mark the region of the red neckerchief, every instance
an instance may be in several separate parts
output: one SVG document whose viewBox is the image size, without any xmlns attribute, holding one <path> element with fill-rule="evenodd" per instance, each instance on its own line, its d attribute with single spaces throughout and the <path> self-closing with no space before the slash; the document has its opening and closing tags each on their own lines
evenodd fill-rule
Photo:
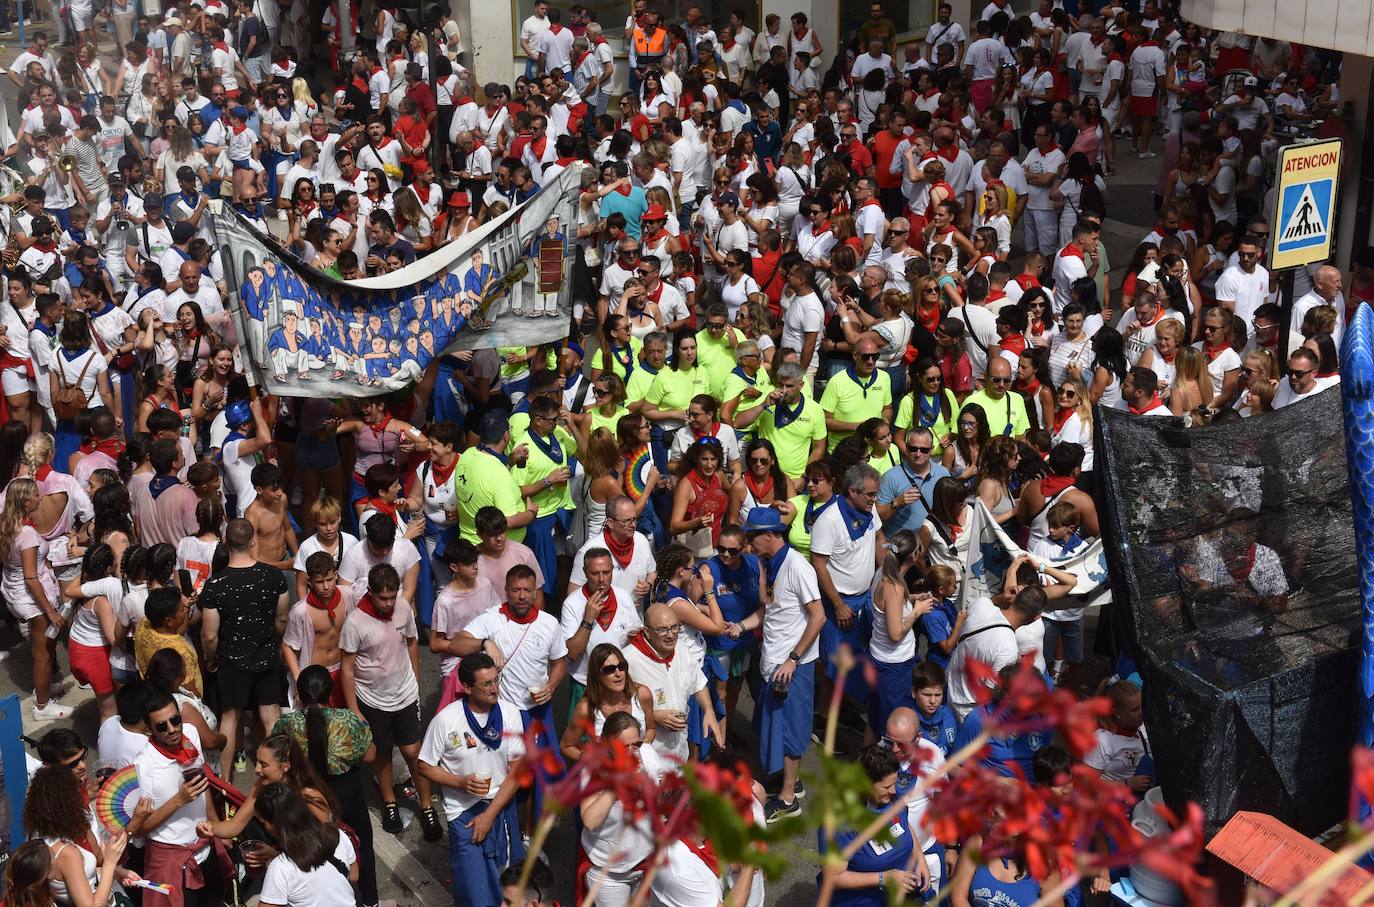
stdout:
<svg viewBox="0 0 1374 907">
<path fill-rule="evenodd" d="M 1156 346 L 1155 353 L 1166 363 L 1171 365 L 1175 362 L 1177 355 L 1177 350 L 1176 348 L 1174 354 L 1166 356 L 1160 352 Z"/>
<path fill-rule="evenodd" d="M 391 420 L 390 414 L 385 414 L 378 423 L 374 425 L 370 424 L 364 423 L 374 435 L 374 439 L 380 443 L 380 439 Z"/>
<path fill-rule="evenodd" d="M 627 197 L 631 194 L 631 187 L 626 185 L 619 185 L 613 190 Z"/>
<path fill-rule="evenodd" d="M 427 188 L 422 197 L 420 193 L 420 183 L 415 183 L 410 187 L 420 201 L 425 204 L 428 204 L 434 191 L 434 185 L 430 184 Z"/>
<path fill-rule="evenodd" d="M 1164 317 L 1165 313 L 1162 307 L 1157 307 L 1155 317 L 1149 322 L 1137 322 L 1138 326 L 1144 328 L 1153 326 L 1161 321 Z"/>
<path fill-rule="evenodd" d="M 872 206 L 881 207 L 881 206 L 878 200 L 874 198 L 871 198 L 863 204 L 860 208 Z"/>
<path fill-rule="evenodd" d="M 547 134 L 536 140 L 532 140 L 528 143 L 528 147 L 536 159 L 541 160 L 547 148 L 548 141 Z"/>
<path fill-rule="evenodd" d="M 664 228 L 652 233 L 645 233 L 643 236 L 643 241 L 650 244 L 656 244 L 669 235 L 668 231 Z"/>
<path fill-rule="evenodd" d="M 1042 320 L 1038 319 L 1032 319 L 1029 326 L 1032 335 L 1038 337 L 1044 333 L 1044 324 Z"/>
<path fill-rule="evenodd" d="M 1005 292 L 1001 290 L 989 290 L 984 305 L 990 305 L 1006 297 Z"/>
<path fill-rule="evenodd" d="M 1103 35 L 1090 37 L 1090 41 L 1093 46 L 1101 46 L 1105 41 L 1106 36 L 1104 33 Z"/>
<path fill-rule="evenodd" d="M 112 459 L 117 459 L 124 452 L 124 444 L 121 438 L 115 437 L 92 442 L 83 442 L 80 446 L 80 453 L 87 454 L 97 452 L 104 453 Z"/>
<path fill-rule="evenodd" d="M 241 134 L 248 129 L 248 128 L 246 123 L 239 123 L 231 125 L 231 129 L 234 134 L 237 135 Z"/>
<path fill-rule="evenodd" d="M 1044 497 L 1051 498 L 1075 484 L 1075 478 L 1071 476 L 1048 475 L 1041 479 L 1041 492 Z"/>
<path fill-rule="evenodd" d="M 1061 430 L 1068 420 L 1076 411 L 1076 407 L 1057 408 L 1053 421 L 1054 432 L 1057 433 Z"/>
<path fill-rule="evenodd" d="M 509 620 L 514 623 L 522 625 L 532 624 L 536 620 L 540 613 L 537 606 L 532 605 L 529 610 L 523 618 L 516 616 L 509 607 L 509 603 L 503 603 L 500 607 L 500 613 Z"/>
<path fill-rule="evenodd" d="M 614 588 L 612 585 L 608 590 L 606 602 L 596 621 L 603 631 L 608 630 L 617 611 L 617 605 Z M 584 598 L 590 598 L 591 596 L 587 591 L 587 587 L 584 585 Z"/>
<path fill-rule="evenodd" d="M 566 167 L 577 159 L 573 155 L 568 157 L 557 157 L 554 163 L 561 167 Z"/>
<path fill-rule="evenodd" d="M 723 42 L 721 46 L 723 51 L 728 52 L 732 50 L 738 43 L 733 39 L 730 40 Z"/>
<path fill-rule="evenodd" d="M 1070 242 L 1059 253 L 1059 257 L 1077 257 L 1086 263 L 1086 258 L 1084 252 L 1078 247 L 1074 243 Z"/>
<path fill-rule="evenodd" d="M 149 742 L 159 753 L 181 765 L 187 765 L 195 761 L 200 756 L 200 752 L 183 737 L 183 744 L 181 750 L 170 750 L 155 739 L 150 737 Z"/>
<path fill-rule="evenodd" d="M 1025 395 L 1035 396 L 1041 387 L 1041 383 L 1039 382 L 1038 378 L 1032 377 L 1031 382 L 1023 384 L 1019 379 L 1015 384 L 1015 389 Z"/>
<path fill-rule="evenodd" d="M 667 666 L 672 665 L 672 656 L 665 658 L 658 653 L 646 639 L 644 632 L 641 630 L 630 636 L 628 640 L 631 645 L 655 663 Z"/>
<path fill-rule="evenodd" d="M 355 76 L 352 80 L 352 85 L 359 90 L 364 92 L 369 90 L 369 84 L 362 76 Z"/>
<path fill-rule="evenodd" d="M 746 470 L 743 477 L 747 487 L 754 497 L 756 504 L 763 504 L 765 496 L 771 495 L 774 490 L 775 481 L 771 473 L 768 478 L 766 483 L 761 487 L 756 485 L 751 473 Z"/>
<path fill-rule="evenodd" d="M 619 543 L 608 529 L 603 529 L 603 538 L 606 546 L 613 558 L 619 565 L 622 570 L 628 568 L 633 555 L 635 540 L 633 534 L 627 542 Z"/>
<path fill-rule="evenodd" d="M 307 603 L 311 607 L 327 611 L 331 626 L 336 623 L 336 610 L 342 599 L 342 592 L 337 586 L 328 602 L 318 597 L 314 591 L 308 591 L 307 598 Z"/>
<path fill-rule="evenodd" d="M 934 154 L 939 157 L 949 162 L 955 161 L 958 156 L 959 150 L 956 145 L 950 145 L 934 149 Z"/>
<path fill-rule="evenodd" d="M 212 48 L 227 52 L 228 48 L 227 43 L 222 41 L 212 41 Z"/>
<path fill-rule="evenodd" d="M 1014 279 L 1023 290 L 1028 291 L 1041 286 L 1038 278 L 1032 275 L 1024 274 L 1019 274 Z"/>
<path fill-rule="evenodd" d="M 721 426 L 721 422 L 712 422 L 709 432 L 698 432 L 694 426 L 692 429 L 694 439 L 699 440 L 709 437 L 715 437 Z"/>
<path fill-rule="evenodd" d="M 40 483 L 45 481 L 52 474 L 53 470 L 52 466 L 48 464 L 41 465 L 43 466 L 38 467 L 35 473 L 35 481 Z"/>
<path fill-rule="evenodd" d="M 1224 342 L 1214 349 L 1211 345 L 1204 342 L 1203 352 L 1209 364 L 1214 361 L 1231 346 L 1229 342 Z"/>
<path fill-rule="evenodd" d="M 379 65 L 369 69 L 369 77 L 373 76 L 383 71 L 381 66 Z"/>
<path fill-rule="evenodd" d="M 684 837 L 679 840 L 700 859 L 710 870 L 713 876 L 718 877 L 720 873 L 718 860 L 709 841 L 704 839 L 698 844 Z"/>
<path fill-rule="evenodd" d="M 1254 566 L 1257 550 L 1257 544 L 1252 542 L 1249 546 L 1242 559 L 1238 569 L 1232 566 L 1231 561 L 1223 553 L 1219 552 L 1226 567 L 1234 582 L 1238 584 L 1247 580 Z"/>
<path fill-rule="evenodd" d="M 1109 61 L 1116 61 L 1125 62 L 1124 56 L 1118 53 L 1113 53 L 1109 55 Z"/>
<path fill-rule="evenodd" d="M 437 460 L 431 460 L 431 474 L 435 484 L 438 485 L 447 483 L 455 470 L 458 463 L 459 458 L 456 454 L 453 460 L 448 467 L 444 467 L 439 464 Z"/>
<path fill-rule="evenodd" d="M 48 253 L 56 251 L 57 246 L 54 240 L 49 239 L 47 240 L 34 240 L 31 245 L 43 252 Z"/>
<path fill-rule="evenodd" d="M 378 612 L 371 598 L 370 594 L 366 594 L 357 602 L 357 609 L 371 617 L 383 623 L 390 623 L 392 615 L 390 613 L 384 616 Z"/>
<path fill-rule="evenodd" d="M 576 70 L 591 52 L 589 50 L 579 55 L 575 54 L 572 60 L 572 68 Z"/>
<path fill-rule="evenodd" d="M 1277 349 L 1279 337 L 1278 333 L 1276 332 L 1272 340 L 1268 341 L 1257 340 L 1259 348 L 1272 349 Z"/>
<path fill-rule="evenodd" d="M 1138 408 L 1133 404 L 1128 404 L 1129 411 L 1138 415 L 1143 414 L 1162 405 L 1162 401 L 1157 390 L 1153 395 L 1152 400 L 1144 407 Z"/>
<path fill-rule="evenodd" d="M 561 23 L 550 23 L 549 30 L 552 34 L 556 35 L 560 33 L 562 29 Z"/>
<path fill-rule="evenodd" d="M 469 104 L 476 103 L 473 97 L 469 95 L 465 95 L 458 98 L 455 102 L 455 107 L 461 107 Z"/>
<path fill-rule="evenodd" d="M 805 37 L 807 33 L 807 28 L 803 27 L 800 31 L 795 28 L 793 33 L 795 37 L 799 40 Z"/>
<path fill-rule="evenodd" d="M 363 500 L 365 510 L 370 508 L 378 513 L 383 514 L 389 517 L 394 521 L 397 517 L 397 510 L 395 502 L 387 502 L 379 498 L 369 497 Z"/>
<path fill-rule="evenodd" d="M 1319 371 L 1315 373 L 1315 377 L 1319 379 L 1329 378 L 1338 375 L 1338 371 L 1334 371 L 1326 372 Z"/>
</svg>

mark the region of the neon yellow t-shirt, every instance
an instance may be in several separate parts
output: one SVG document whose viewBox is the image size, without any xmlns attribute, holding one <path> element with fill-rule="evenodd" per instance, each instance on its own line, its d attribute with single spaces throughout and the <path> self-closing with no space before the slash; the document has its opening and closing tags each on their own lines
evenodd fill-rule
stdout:
<svg viewBox="0 0 1374 907">
<path fill-rule="evenodd" d="M 681 411 L 685 412 L 694 396 L 710 393 L 710 381 L 706 370 L 699 365 L 688 371 L 679 371 L 666 367 L 659 371 L 644 399 L 656 409 Z"/>
<path fill-rule="evenodd" d="M 611 416 L 605 416 L 596 408 L 591 409 L 590 431 L 594 431 L 598 428 L 606 428 L 615 437 L 619 420 L 628 414 L 628 409 L 620 405 Z"/>
<path fill-rule="evenodd" d="M 794 480 L 800 478 L 811 458 L 811 448 L 814 441 L 824 439 L 827 434 L 824 412 L 818 404 L 803 394 L 798 401 L 801 411 L 794 419 L 780 429 L 776 424 L 777 409 L 785 404 L 780 403 L 764 410 L 753 425 L 758 437 L 767 439 L 773 444 L 780 468 L 785 475 Z"/>
<path fill-rule="evenodd" d="M 518 485 L 508 466 L 495 456 L 479 449 L 475 448 L 462 452 L 452 478 L 461 537 L 475 544 L 481 542 L 475 530 L 475 513 L 485 506 L 495 506 L 510 518 L 526 508 Z M 525 527 L 510 528 L 508 535 L 511 540 L 522 541 L 525 535 Z"/>
<path fill-rule="evenodd" d="M 812 498 L 806 494 L 800 494 L 793 497 L 789 501 L 795 509 L 795 516 L 789 528 L 788 539 L 789 544 L 809 559 L 811 551 L 811 529 L 807 527 L 807 514 Z M 814 527 L 814 519 L 823 511 L 824 507 L 834 503 L 833 495 L 828 503 L 815 508 L 811 513 L 811 522 Z"/>
<path fill-rule="evenodd" d="M 625 352 L 623 347 L 616 355 L 608 355 L 608 351 L 603 348 L 599 348 L 594 352 L 591 362 L 592 368 L 604 371 L 611 371 L 618 375 L 627 385 L 634 374 L 640 370 L 639 356 L 642 346 L 642 339 L 632 336 L 629 347 L 629 359 L 628 364 L 624 358 Z"/>
<path fill-rule="evenodd" d="M 696 336 L 698 351 L 698 368 L 706 370 L 710 377 L 710 388 L 709 393 L 719 401 L 723 399 L 725 380 L 736 365 L 734 350 L 726 339 L 728 333 L 733 335 L 737 344 L 747 338 L 736 329 L 728 327 L 719 340 L 715 339 L 707 329 L 699 330 Z"/>
<path fill-rule="evenodd" d="M 746 379 L 737 371 L 732 369 L 725 379 L 721 399 L 722 404 L 740 397 L 750 385 Z M 759 392 L 760 398 L 765 397 L 772 391 L 774 387 L 766 370 L 760 368 L 756 374 L 753 386 Z M 750 399 L 741 399 L 734 412 L 750 408 L 757 404 L 759 397 Z M 757 424 L 757 416 L 748 428 Z"/>
<path fill-rule="evenodd" d="M 500 375 L 503 381 L 516 381 L 529 375 L 530 370 L 528 361 L 523 360 L 513 364 L 507 362 L 506 358 L 514 353 L 523 356 L 528 355 L 528 347 L 522 346 L 505 346 L 497 347 L 497 351 L 502 360 Z"/>
<path fill-rule="evenodd" d="M 932 432 L 934 437 L 931 454 L 932 460 L 937 460 L 941 457 L 943 449 L 941 438 L 954 433 L 960 406 L 953 392 L 946 387 L 943 391 L 951 413 L 947 419 L 944 414 L 943 407 L 937 399 L 933 401 L 934 422 L 929 422 L 932 400 L 925 403 L 926 413 L 919 421 L 915 420 L 915 405 L 913 395 L 905 394 L 898 406 L 894 423 L 897 429 L 907 430 L 921 423 Z"/>
<path fill-rule="evenodd" d="M 638 402 L 646 398 L 657 375 L 661 372 L 668 370 L 666 366 L 657 371 L 653 371 L 641 363 L 637 363 L 635 368 L 626 384 L 627 405 Z"/>
<path fill-rule="evenodd" d="M 880 476 L 884 475 L 888 470 L 900 464 L 900 458 L 895 445 L 889 447 L 888 451 L 882 455 L 872 456 L 868 459 L 867 464 L 876 470 Z"/>
<path fill-rule="evenodd" d="M 569 456 L 576 451 L 575 440 L 560 427 L 555 429 L 552 442 L 558 446 L 550 448 L 547 454 L 540 446 L 540 440 L 529 430 L 511 434 L 513 446 L 526 445 L 530 451 L 524 466 L 517 466 L 511 472 L 517 484 L 523 486 L 538 483 L 559 467 L 569 465 Z M 531 498 L 539 504 L 538 516 L 543 517 L 564 509 L 572 509 L 572 500 L 568 481 L 536 492 Z M 561 463 L 548 454 L 556 455 L 561 450 L 562 454 Z"/>
<path fill-rule="evenodd" d="M 891 404 L 891 377 L 885 372 L 877 369 L 870 377 L 871 383 L 865 387 L 850 376 L 850 369 L 835 374 L 826 385 L 820 404 L 823 410 L 838 421 L 861 423 L 871 418 L 883 416 L 883 409 Z M 839 442 L 854 433 L 847 431 L 830 432 L 828 450 L 832 452 Z"/>
</svg>

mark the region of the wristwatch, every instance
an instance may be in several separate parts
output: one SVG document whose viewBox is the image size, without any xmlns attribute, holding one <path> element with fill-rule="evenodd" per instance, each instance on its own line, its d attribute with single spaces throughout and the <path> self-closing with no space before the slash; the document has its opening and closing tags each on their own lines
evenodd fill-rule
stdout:
<svg viewBox="0 0 1374 907">
<path fill-rule="evenodd" d="M 801 657 L 796 651 L 791 651 L 788 655 L 789 659 L 797 663 L 800 663 Z"/>
<path fill-rule="evenodd" d="M 581 629 L 584 629 L 590 632 L 592 630 L 593 626 L 592 622 L 584 620 L 580 625 Z"/>
</svg>

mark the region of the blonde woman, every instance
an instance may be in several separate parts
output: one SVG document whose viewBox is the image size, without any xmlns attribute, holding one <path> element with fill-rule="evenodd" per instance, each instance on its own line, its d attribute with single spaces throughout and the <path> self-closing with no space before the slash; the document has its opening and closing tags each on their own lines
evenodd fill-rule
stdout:
<svg viewBox="0 0 1374 907">
<path fill-rule="evenodd" d="M 35 700 L 32 716 L 36 722 L 68 717 L 70 710 L 50 700 L 52 669 L 55 657 L 57 632 L 50 636 L 47 632 L 50 626 L 61 628 L 65 622 L 59 611 L 58 583 L 48 560 L 48 544 L 32 523 L 42 501 L 37 482 L 27 478 L 16 478 L 10 482 L 5 493 L 5 509 L 0 515 L 0 590 L 12 615 L 24 625 L 30 644 Z"/>
<path fill-rule="evenodd" d="M 735 316 L 734 327 L 744 334 L 745 338 L 753 340 L 758 344 L 762 369 L 771 370 L 773 359 L 776 352 L 776 344 L 773 338 L 774 325 L 767 294 L 761 291 L 748 294 L 746 303 L 740 307 Z"/>
<path fill-rule="evenodd" d="M 582 463 L 585 473 L 573 492 L 576 507 L 575 512 L 582 525 L 573 529 L 573 538 L 582 541 L 599 536 L 605 526 L 608 501 L 622 493 L 621 456 L 614 432 L 605 428 L 596 428 L 591 433 L 582 449 Z M 598 381 L 613 379 L 614 375 L 603 375 Z"/>
<path fill-rule="evenodd" d="M 41 501 L 30 520 L 41 536 L 51 544 L 60 538 L 65 545 L 66 538 L 79 521 L 89 521 L 93 515 L 93 507 L 87 492 L 72 475 L 55 470 L 52 465 L 55 451 L 53 435 L 41 432 L 29 436 L 24 443 L 21 455 L 21 475 L 34 480 L 38 486 Z"/>
<path fill-rule="evenodd" d="M 1008 195 L 1006 187 L 1001 184 L 987 186 L 982 197 L 980 209 L 974 212 L 974 228 L 990 227 L 996 235 L 995 254 L 999 260 L 1007 260 L 1010 252 L 1011 230 L 1011 222 L 1007 214 L 1008 208 Z"/>
<path fill-rule="evenodd" d="M 1241 387 L 1236 408 L 1242 415 L 1247 417 L 1257 413 L 1270 411 L 1268 404 L 1272 399 L 1280 374 L 1277 362 L 1272 353 L 1265 348 L 1247 353 L 1242 359 L 1240 382 Z"/>
<path fill-rule="evenodd" d="M 170 196 L 179 194 L 181 190 L 177 172 L 183 166 L 190 167 L 195 173 L 202 187 L 209 179 L 208 162 L 202 153 L 195 147 L 191 133 L 186 127 L 179 125 L 172 128 L 168 147 L 158 158 L 154 167 L 154 173 L 158 181 L 163 185 L 165 194 Z"/>
<path fill-rule="evenodd" d="M 1091 403 L 1086 387 L 1080 380 L 1066 379 L 1059 383 L 1056 394 L 1056 409 L 1052 424 L 1052 440 L 1054 444 L 1069 442 L 1076 443 L 1084 448 L 1084 456 L 1081 472 L 1092 472 L 1094 460 L 1093 437 L 1093 420 Z"/>
<path fill-rule="evenodd" d="M 1201 408 L 1210 406 L 1213 400 L 1212 383 L 1207 374 L 1205 360 L 1201 351 L 1193 347 L 1183 347 L 1178 352 L 1175 362 L 1175 375 L 1169 394 L 1169 410 L 1176 415 L 1190 414 Z M 1263 356 L 1272 360 L 1266 350 Z"/>
<path fill-rule="evenodd" d="M 575 433 L 583 450 L 587 445 L 587 440 L 600 428 L 615 434 L 619 419 L 628 414 L 625 384 L 619 374 L 613 371 L 604 371 L 592 379 L 591 394 L 594 399 L 594 404 L 571 416 Z"/>
<path fill-rule="evenodd" d="M 1164 319 L 1155 326 L 1155 342 L 1144 351 L 1137 363 L 1139 367 L 1148 368 L 1155 372 L 1161 386 L 1165 388 L 1165 395 L 1171 390 L 1176 370 L 1177 353 L 1184 344 L 1185 329 L 1182 322 L 1172 319 Z"/>
<path fill-rule="evenodd" d="M 432 250 L 436 237 L 433 220 L 421 206 L 418 200 L 408 186 L 392 194 L 397 231 L 412 244 L 417 254 L 422 254 Z"/>
</svg>

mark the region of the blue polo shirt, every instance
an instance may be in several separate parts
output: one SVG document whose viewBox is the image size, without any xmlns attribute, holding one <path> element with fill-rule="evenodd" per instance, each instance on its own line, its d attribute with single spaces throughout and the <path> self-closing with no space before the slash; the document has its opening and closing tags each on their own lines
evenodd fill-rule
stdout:
<svg viewBox="0 0 1374 907">
<path fill-rule="evenodd" d="M 626 220 L 626 232 L 637 241 L 641 236 L 641 217 L 647 209 L 647 202 L 644 190 L 634 185 L 626 195 L 614 190 L 600 199 L 600 218 L 605 219 L 615 212 L 623 213 Z"/>
<path fill-rule="evenodd" d="M 880 505 L 891 505 L 900 495 L 913 486 L 918 487 L 924 498 L 913 503 L 896 508 L 890 518 L 883 521 L 884 532 L 889 536 L 904 529 L 918 531 L 927 518 L 927 506 L 933 499 L 933 490 L 939 479 L 950 476 L 948 470 L 941 464 L 932 462 L 925 477 L 918 476 L 908 463 L 902 462 L 882 474 L 877 500 Z"/>
</svg>

